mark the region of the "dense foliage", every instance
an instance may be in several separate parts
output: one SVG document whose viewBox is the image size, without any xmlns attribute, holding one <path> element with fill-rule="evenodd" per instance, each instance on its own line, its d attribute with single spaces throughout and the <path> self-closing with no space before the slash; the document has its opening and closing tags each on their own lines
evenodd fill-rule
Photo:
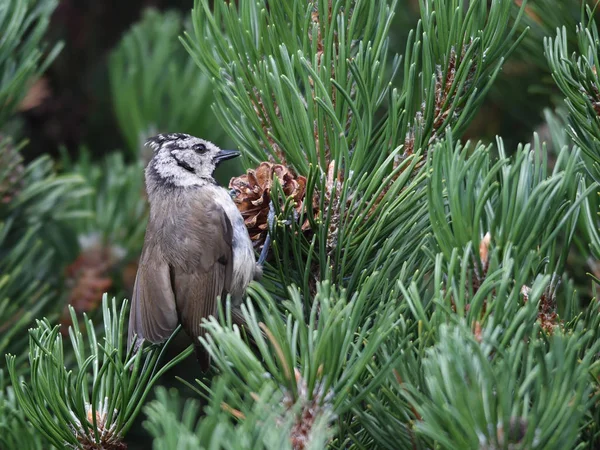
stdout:
<svg viewBox="0 0 600 450">
<path fill-rule="evenodd" d="M 20 109 L 63 44 L 44 45 L 44 34 L 57 2 L 50 0 L 10 0 L 0 7 L 0 148 L 0 354 L 0 448 L 147 449 L 137 437 L 146 430 L 156 449 L 519 449 L 591 449 L 600 446 L 600 307 L 595 296 L 600 270 L 600 233 L 598 229 L 600 166 L 600 40 L 592 1 L 418 0 L 419 22 L 410 22 L 411 0 L 197 1 L 186 15 L 147 9 L 106 58 L 112 105 L 124 147 L 100 156 L 84 146 L 75 154 L 23 161 L 24 135 L 17 125 Z M 263 279 L 250 285 L 242 310 L 245 326 L 234 324 L 226 298 L 217 316 L 204 322 L 208 333 L 200 340 L 212 358 L 212 370 L 201 374 L 188 349 L 174 349 L 176 340 L 132 354 L 125 347 L 128 306 L 148 213 L 142 173 L 149 156 L 140 143 L 156 132 L 185 132 L 240 148 L 245 172 L 233 168 L 228 187 L 244 218 L 257 253 L 266 254 Z M 536 115 L 541 123 L 525 143 L 513 145 L 513 136 L 489 138 L 483 126 L 489 99 L 505 96 L 506 116 Z M 518 74 L 524 64 L 539 76 L 529 88 L 545 101 L 532 105 L 518 96 L 527 80 Z"/>
</svg>

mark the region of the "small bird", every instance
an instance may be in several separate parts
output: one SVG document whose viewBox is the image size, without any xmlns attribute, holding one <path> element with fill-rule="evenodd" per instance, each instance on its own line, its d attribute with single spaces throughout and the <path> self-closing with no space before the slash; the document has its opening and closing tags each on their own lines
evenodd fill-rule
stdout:
<svg viewBox="0 0 600 450">
<path fill-rule="evenodd" d="M 212 174 L 220 162 L 239 156 L 238 151 L 222 150 L 210 142 L 182 133 L 158 134 L 146 142 L 155 152 L 145 171 L 146 186 L 150 207 L 150 215 L 134 287 L 129 323 L 128 347 L 137 350 L 143 340 L 153 343 L 165 342 L 180 322 L 188 336 L 193 339 L 197 357 L 204 370 L 211 363 L 197 338 L 205 333 L 200 321 L 211 315 L 216 315 L 218 296 L 223 302 L 230 293 L 233 308 L 239 307 L 248 284 L 261 276 L 261 267 L 256 262 L 252 245 L 243 219 L 228 191 L 217 184 Z"/>
</svg>

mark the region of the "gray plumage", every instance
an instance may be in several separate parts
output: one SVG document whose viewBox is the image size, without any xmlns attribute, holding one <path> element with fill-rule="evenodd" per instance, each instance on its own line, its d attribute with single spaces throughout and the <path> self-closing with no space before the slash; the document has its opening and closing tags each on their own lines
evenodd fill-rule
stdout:
<svg viewBox="0 0 600 450">
<path fill-rule="evenodd" d="M 242 217 L 226 189 L 217 185 L 212 174 L 220 161 L 234 157 L 240 153 L 221 150 L 212 143 L 189 135 L 177 133 L 157 136 L 146 141 L 156 152 L 146 168 L 146 185 L 150 206 L 150 215 L 135 283 L 130 316 L 128 345 L 137 349 L 143 340 L 155 343 L 163 342 L 170 336 L 179 323 L 194 341 L 199 361 L 205 368 L 210 361 L 197 340 L 204 332 L 201 322 L 203 318 L 216 314 L 218 297 L 224 302 L 230 293 L 233 306 L 238 307 L 251 280 L 260 276 L 260 267 L 256 264 L 252 244 Z"/>
</svg>

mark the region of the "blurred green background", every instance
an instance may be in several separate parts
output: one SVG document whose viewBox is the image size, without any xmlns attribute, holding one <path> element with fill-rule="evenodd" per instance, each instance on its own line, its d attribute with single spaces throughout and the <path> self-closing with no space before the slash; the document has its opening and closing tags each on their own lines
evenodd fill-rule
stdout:
<svg viewBox="0 0 600 450">
<path fill-rule="evenodd" d="M 17 125 L 19 131 L 31 141 L 23 153 L 29 157 L 45 153 L 58 154 L 59 146 L 64 145 L 71 154 L 76 154 L 82 144 L 86 145 L 94 156 L 100 156 L 115 149 L 126 147 L 116 119 L 111 94 L 108 63 L 111 51 L 118 45 L 124 34 L 136 22 L 141 20 L 144 9 L 173 10 L 188 14 L 193 2 L 189 0 L 155 0 L 115 2 L 100 2 L 88 0 L 61 0 L 52 17 L 46 40 L 50 42 L 64 41 L 65 47 L 49 68 L 43 78 L 41 91 L 45 94 L 39 104 L 22 112 Z"/>
</svg>

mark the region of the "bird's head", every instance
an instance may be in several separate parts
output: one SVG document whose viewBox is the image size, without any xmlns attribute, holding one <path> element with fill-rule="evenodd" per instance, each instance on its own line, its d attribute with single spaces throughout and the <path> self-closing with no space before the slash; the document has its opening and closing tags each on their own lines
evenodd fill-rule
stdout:
<svg viewBox="0 0 600 450">
<path fill-rule="evenodd" d="M 160 134 L 147 140 L 146 145 L 154 149 L 154 156 L 148 166 L 162 179 L 178 186 L 185 186 L 200 185 L 214 182 L 213 175 L 216 168 L 222 161 L 239 156 L 240 152 L 229 150 L 222 150 L 211 142 L 184 133 L 173 133 L 169 134 Z"/>
</svg>

